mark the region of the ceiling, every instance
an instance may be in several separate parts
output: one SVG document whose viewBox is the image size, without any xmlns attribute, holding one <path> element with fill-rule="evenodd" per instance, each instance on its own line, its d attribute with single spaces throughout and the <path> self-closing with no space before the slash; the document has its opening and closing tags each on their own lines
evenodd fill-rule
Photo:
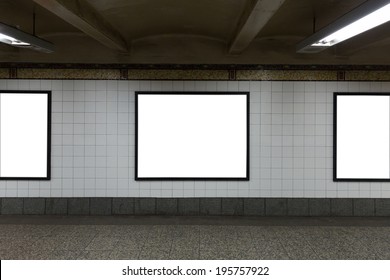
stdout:
<svg viewBox="0 0 390 280">
<path fill-rule="evenodd" d="M 55 52 L 50 54 L 12 47 L 4 44 L 0 44 L 0 62 L 64 63 L 177 64 L 313 64 L 390 65 L 390 22 L 317 54 L 296 54 L 295 45 L 313 33 L 364 2 L 363 0 L 179 0 L 0 0 L 0 21 L 29 33 L 33 33 L 33 10 L 36 15 L 36 35 L 55 44 Z"/>
</svg>

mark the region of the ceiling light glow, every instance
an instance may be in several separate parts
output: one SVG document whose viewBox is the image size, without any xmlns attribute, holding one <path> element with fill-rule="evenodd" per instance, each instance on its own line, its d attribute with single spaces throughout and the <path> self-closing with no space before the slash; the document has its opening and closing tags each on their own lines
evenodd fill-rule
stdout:
<svg viewBox="0 0 390 280">
<path fill-rule="evenodd" d="M 0 42 L 5 43 L 10 45 L 19 46 L 29 46 L 31 45 L 27 43 L 16 39 L 14 38 L 1 33 L 0 34 Z"/>
<path fill-rule="evenodd" d="M 332 46 L 357 35 L 380 25 L 385 23 L 390 20 L 390 3 L 384 7 L 356 21 L 337 31 L 313 44 L 311 46 Z"/>
<path fill-rule="evenodd" d="M 19 47 L 26 48 L 42 52 L 50 53 L 54 51 L 54 45 L 50 42 L 46 41 L 35 36 L 8 25 L 0 23 L 0 43 L 4 43 L 15 47 Z"/>
<path fill-rule="evenodd" d="M 316 53 L 328 48 L 357 35 L 390 21 L 390 0 L 370 0 L 345 15 L 321 30 L 315 33 L 297 45 L 297 53 Z"/>
</svg>

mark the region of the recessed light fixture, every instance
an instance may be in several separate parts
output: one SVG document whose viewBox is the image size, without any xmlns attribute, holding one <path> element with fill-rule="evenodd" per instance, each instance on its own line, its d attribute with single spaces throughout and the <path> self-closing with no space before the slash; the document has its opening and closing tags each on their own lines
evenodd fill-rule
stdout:
<svg viewBox="0 0 390 280">
<path fill-rule="evenodd" d="M 390 20 L 390 0 L 371 0 L 364 3 L 327 26 L 304 40 L 297 45 L 296 49 L 298 53 L 317 53 L 325 49 L 357 35 L 378 26 L 387 22 Z"/>
<path fill-rule="evenodd" d="M 46 41 L 35 36 L 3 23 L 0 23 L 0 42 L 13 46 L 18 47 L 27 48 L 43 52 L 50 53 L 54 51 L 54 45 L 50 42 Z"/>
</svg>

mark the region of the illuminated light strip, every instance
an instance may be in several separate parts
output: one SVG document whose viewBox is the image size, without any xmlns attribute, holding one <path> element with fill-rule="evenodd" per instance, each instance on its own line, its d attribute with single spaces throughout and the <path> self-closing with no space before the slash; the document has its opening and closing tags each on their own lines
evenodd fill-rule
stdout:
<svg viewBox="0 0 390 280">
<path fill-rule="evenodd" d="M 390 0 L 371 0 L 364 3 L 335 21 L 324 28 L 313 34 L 301 42 L 296 47 L 296 51 L 299 53 L 317 53 L 325 49 L 378 26 L 390 21 Z"/>
<path fill-rule="evenodd" d="M 320 46 L 324 45 L 328 46 L 332 46 L 343 41 L 362 33 L 373 28 L 385 23 L 390 20 L 390 3 L 382 8 L 358 20 L 343 28 L 320 40 L 311 46 Z"/>
<path fill-rule="evenodd" d="M 0 42 L 16 47 L 20 47 L 27 48 L 42 52 L 50 53 L 54 51 L 54 45 L 50 42 L 46 41 L 35 36 L 3 23 L 0 23 Z"/>
</svg>

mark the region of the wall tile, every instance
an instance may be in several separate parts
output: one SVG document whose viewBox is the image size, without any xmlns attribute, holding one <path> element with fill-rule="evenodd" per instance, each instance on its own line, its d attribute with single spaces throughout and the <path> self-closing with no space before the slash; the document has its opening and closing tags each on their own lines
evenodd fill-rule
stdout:
<svg viewBox="0 0 390 280">
<path fill-rule="evenodd" d="M 43 198 L 24 198 L 23 205 L 23 214 L 28 214 L 41 215 L 45 214 L 45 199 Z"/>
<path fill-rule="evenodd" d="M 68 214 L 71 215 L 89 215 L 90 213 L 90 199 L 88 198 L 70 198 L 68 201 Z"/>
<path fill-rule="evenodd" d="M 317 198 L 319 199 L 311 198 L 313 199 L 309 199 L 309 215 L 312 216 L 329 216 L 330 214 L 330 199 L 325 199 Z"/>
<path fill-rule="evenodd" d="M 265 201 L 265 206 L 266 216 L 287 216 L 287 199 L 281 198 L 270 198 Z"/>
<path fill-rule="evenodd" d="M 46 201 L 46 207 L 45 214 L 50 215 L 67 215 L 68 211 L 68 199 L 66 198 L 47 198 Z"/>
<path fill-rule="evenodd" d="M 178 208 L 177 199 L 167 198 L 161 198 L 163 199 L 158 199 L 156 205 L 156 214 L 161 215 L 177 215 L 178 211 Z"/>
<path fill-rule="evenodd" d="M 178 200 L 178 215 L 190 216 L 194 216 L 199 215 L 200 211 L 200 199 L 198 198 L 181 198 L 179 199 Z"/>
<path fill-rule="evenodd" d="M 156 213 L 156 199 L 154 198 L 136 198 L 134 201 L 135 205 L 135 209 L 134 213 L 137 215 L 155 215 Z"/>
<path fill-rule="evenodd" d="M 23 212 L 23 199 L 21 198 L 3 198 L 1 208 L 2 206 L 1 214 L 5 215 L 6 214 L 22 214 Z"/>
<path fill-rule="evenodd" d="M 113 206 L 112 213 L 115 215 L 133 215 L 134 213 L 134 198 L 113 198 L 112 205 L 113 203 L 112 208 Z"/>
<path fill-rule="evenodd" d="M 220 215 L 221 213 L 221 199 L 219 198 L 201 198 L 200 201 L 200 214 L 203 215 Z"/>
<path fill-rule="evenodd" d="M 248 199 L 244 199 L 244 215 L 247 216 L 264 216 L 265 214 L 265 199 L 261 198 L 246 198 Z"/>
<path fill-rule="evenodd" d="M 111 215 L 112 213 L 112 198 L 90 198 L 90 215 Z"/>
<path fill-rule="evenodd" d="M 364 198 L 356 198 L 358 199 L 353 199 L 353 204 L 354 208 L 353 210 L 354 216 L 375 216 L 375 201 L 374 199 Z"/>
<path fill-rule="evenodd" d="M 331 215 L 334 216 L 353 216 L 353 200 L 351 199 L 345 199 L 338 198 L 334 199 L 331 199 Z"/>
<path fill-rule="evenodd" d="M 288 216 L 309 216 L 309 199 L 299 198 L 292 198 L 287 200 Z"/>
<path fill-rule="evenodd" d="M 388 199 L 376 199 L 375 202 L 375 208 L 376 212 L 375 215 L 378 216 L 390 216 L 390 200 Z"/>
<path fill-rule="evenodd" d="M 320 71 L 307 78 L 307 71 L 253 71 L 239 70 L 236 77 L 251 81 L 227 81 L 227 71 L 175 71 L 161 72 L 130 70 L 129 75 L 143 80 L 120 81 L 102 80 L 81 80 L 95 73 L 97 78 L 117 79 L 119 70 L 95 71 L 50 70 L 43 69 L 36 72 L 28 69 L 18 73 L 24 78 L 35 77 L 58 78 L 61 73 L 69 79 L 63 80 L 0 80 L 4 89 L 38 88 L 52 90 L 52 133 L 52 179 L 41 188 L 39 182 L 1 182 L 0 195 L 6 197 L 61 197 L 125 197 L 129 195 L 137 197 L 160 197 L 173 198 L 181 196 L 203 198 L 232 198 L 242 196 L 254 198 L 264 197 L 301 198 L 325 197 L 332 198 L 390 198 L 389 183 L 371 183 L 369 187 L 360 187 L 360 183 L 349 183 L 345 186 L 332 181 L 332 176 L 333 92 L 339 90 L 388 91 L 389 82 L 372 81 L 352 83 L 324 81 L 335 79 L 334 71 Z M 151 184 L 140 184 L 134 181 L 134 160 L 135 90 L 187 90 L 204 91 L 209 90 L 250 91 L 251 126 L 250 149 L 251 181 L 238 184 L 227 182 L 218 182 L 217 187 L 201 187 L 193 182 L 184 189 L 176 190 L 173 183 L 162 190 L 153 189 Z M 214 213 L 253 213 L 250 215 L 263 215 L 256 201 L 243 203 L 243 210 L 233 210 L 217 199 L 214 206 L 211 201 L 200 203 L 198 211 L 195 203 L 187 210 L 178 204 L 177 208 L 190 213 L 200 211 Z M 327 215 L 331 213 L 327 202 L 309 202 L 309 215 Z M 291 201 L 288 215 L 294 215 L 306 211 L 304 203 Z M 350 215 L 352 207 L 335 203 L 332 208 L 332 213 Z M 182 79 L 196 75 L 196 79 L 155 81 L 145 80 L 152 74 L 163 78 L 175 77 Z M 127 213 L 132 211 L 119 202 L 111 210 L 116 213 Z M 359 212 L 360 207 L 353 205 L 355 215 L 370 215 L 372 206 L 367 205 L 367 211 Z M 46 211 L 63 214 L 63 208 L 56 210 L 46 205 Z M 361 79 L 363 71 L 351 72 L 349 76 Z M 379 201 L 379 214 L 386 212 Z M 87 213 L 82 206 L 77 212 Z M 306 81 L 316 77 L 322 81 Z M 263 81 L 272 76 L 274 81 Z M 153 207 L 145 207 L 152 212 Z M 287 78 L 294 81 L 281 81 Z M 364 202 L 356 201 L 357 205 Z"/>
<path fill-rule="evenodd" d="M 244 213 L 244 203 L 243 199 L 237 198 L 231 198 L 233 199 L 227 198 L 222 198 L 222 203 L 221 214 L 224 215 L 230 216 L 243 215 Z"/>
</svg>

